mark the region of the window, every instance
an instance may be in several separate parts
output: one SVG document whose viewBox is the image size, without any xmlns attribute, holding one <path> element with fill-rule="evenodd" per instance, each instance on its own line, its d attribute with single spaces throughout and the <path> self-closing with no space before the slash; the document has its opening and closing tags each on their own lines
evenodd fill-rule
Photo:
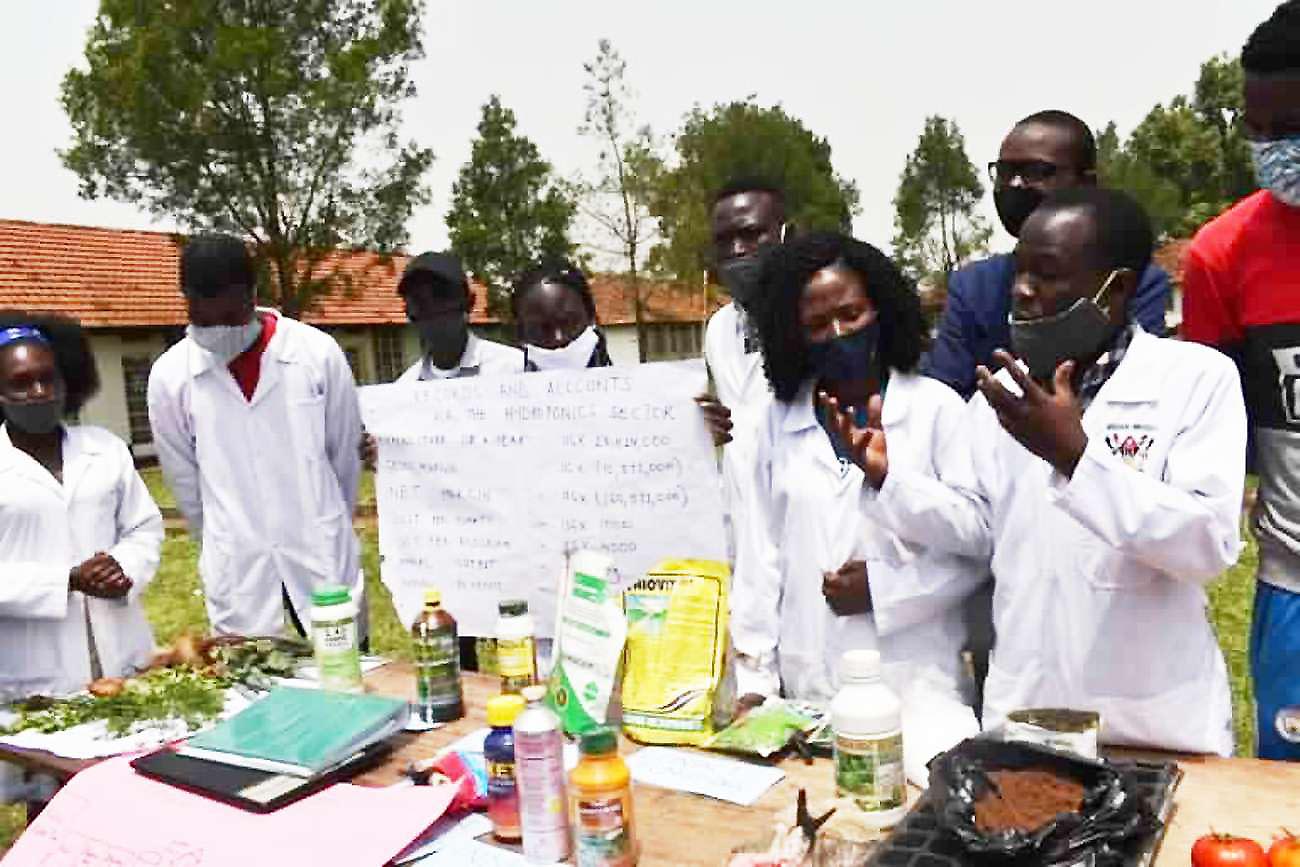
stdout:
<svg viewBox="0 0 1300 867">
<path fill-rule="evenodd" d="M 124 357 L 122 361 L 124 387 L 131 446 L 151 444 L 153 440 L 148 414 L 147 397 L 148 378 L 153 362 L 152 358 L 147 357 Z"/>
<path fill-rule="evenodd" d="M 367 381 L 364 376 L 364 371 L 361 364 L 360 351 L 354 347 L 345 347 L 343 348 L 346 359 L 353 375 L 354 380 L 359 384 L 366 384 Z"/>
<path fill-rule="evenodd" d="M 399 327 L 389 327 L 385 328 L 376 328 L 373 333 L 376 382 L 387 383 L 395 381 L 406 368 L 403 350 L 403 329 Z"/>
<path fill-rule="evenodd" d="M 702 346 L 702 326 L 697 323 L 662 323 L 647 325 L 645 330 L 647 343 L 645 356 L 649 361 L 682 359 L 699 357 Z"/>
</svg>

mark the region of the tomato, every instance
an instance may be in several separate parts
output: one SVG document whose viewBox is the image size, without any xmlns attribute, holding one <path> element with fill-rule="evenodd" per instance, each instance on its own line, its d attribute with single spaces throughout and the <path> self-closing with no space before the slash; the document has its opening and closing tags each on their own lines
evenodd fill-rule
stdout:
<svg viewBox="0 0 1300 867">
<path fill-rule="evenodd" d="M 1269 860 L 1261 846 L 1253 840 L 1220 834 L 1203 835 L 1192 847 L 1191 856 L 1193 867 L 1269 867 Z M 1300 867 L 1299 863 L 1293 867 Z"/>
<path fill-rule="evenodd" d="M 1278 837 L 1268 851 L 1268 858 L 1270 867 L 1300 867 L 1300 839 L 1286 831 L 1285 836 Z"/>
</svg>

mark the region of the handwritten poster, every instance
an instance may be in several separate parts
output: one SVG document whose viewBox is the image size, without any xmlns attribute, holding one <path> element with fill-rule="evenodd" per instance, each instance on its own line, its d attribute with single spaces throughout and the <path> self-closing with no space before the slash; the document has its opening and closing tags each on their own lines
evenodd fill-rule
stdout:
<svg viewBox="0 0 1300 867">
<path fill-rule="evenodd" d="M 437 586 L 464 635 L 491 635 L 501 598 L 527 598 L 541 635 L 552 635 L 557 585 L 568 553 L 583 548 L 608 553 L 625 579 L 641 574 L 665 558 L 725 558 L 721 495 L 712 440 L 693 398 L 706 389 L 706 372 L 700 360 L 578 371 L 548 372 L 376 386 L 360 390 L 364 421 L 380 447 L 376 485 L 382 578 L 392 593 L 400 617 L 408 624 L 419 614 L 424 589 Z"/>
</svg>

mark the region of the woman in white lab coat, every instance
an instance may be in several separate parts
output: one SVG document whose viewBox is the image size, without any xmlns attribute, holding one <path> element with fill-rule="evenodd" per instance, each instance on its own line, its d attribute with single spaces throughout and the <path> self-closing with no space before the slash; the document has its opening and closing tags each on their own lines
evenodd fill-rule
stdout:
<svg viewBox="0 0 1300 867">
<path fill-rule="evenodd" d="M 163 533 L 162 517 L 137 472 L 125 443 L 112 433 L 96 427 L 64 424 L 98 389 L 98 374 L 82 328 L 69 319 L 0 313 L 0 411 L 5 419 L 0 431 L 0 701 L 29 695 L 65 693 L 82 689 L 96 676 L 122 676 L 148 663 L 154 641 L 139 598 L 157 570 Z M 0 798 L 14 795 L 15 774 L 0 764 Z"/>
<path fill-rule="evenodd" d="M 986 574 L 977 562 L 932 554 L 876 527 L 864 515 L 861 502 L 862 474 L 824 424 L 819 393 L 910 435 L 907 449 L 891 458 L 930 474 L 935 456 L 958 431 L 964 405 L 950 388 L 914 373 L 922 348 L 923 322 L 916 293 L 894 265 L 874 247 L 842 235 L 814 232 L 775 249 L 764 273 L 758 324 L 767 375 L 776 397 L 759 434 L 752 518 L 741 529 L 732 600 L 732 628 L 738 691 L 743 706 L 774 694 L 826 703 L 838 688 L 838 663 L 844 651 L 863 648 L 880 650 L 886 680 L 906 701 L 922 683 L 927 696 L 940 698 L 961 722 L 958 736 L 974 730 L 960 654 L 965 636 L 960 603 Z"/>
</svg>

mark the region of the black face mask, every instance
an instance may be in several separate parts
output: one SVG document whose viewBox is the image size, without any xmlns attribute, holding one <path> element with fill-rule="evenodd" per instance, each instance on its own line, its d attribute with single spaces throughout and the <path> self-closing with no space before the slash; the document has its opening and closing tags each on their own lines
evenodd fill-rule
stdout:
<svg viewBox="0 0 1300 867">
<path fill-rule="evenodd" d="M 452 347 L 464 345 L 468 329 L 467 323 L 463 315 L 441 316 L 430 319 L 419 320 L 414 323 L 418 331 L 422 350 L 427 354 Z"/>
<path fill-rule="evenodd" d="M 808 360 L 817 378 L 831 381 L 848 381 L 865 378 L 869 375 L 877 349 L 880 329 L 879 320 L 876 320 L 851 334 L 809 344 L 808 351 Z"/>
<path fill-rule="evenodd" d="M 994 201 L 999 218 L 1007 232 L 1017 238 L 1025 221 L 1046 197 L 1042 190 L 1027 186 L 1013 187 L 997 187 L 994 191 Z"/>
<path fill-rule="evenodd" d="M 759 292 L 763 265 L 766 258 L 766 248 L 761 248 L 756 252 L 746 256 L 730 259 L 717 266 L 717 275 L 720 282 L 738 306 L 747 310 L 752 309 L 752 304 Z"/>
<path fill-rule="evenodd" d="M 60 395 L 47 400 L 35 402 L 3 402 L 0 407 L 5 422 L 24 433 L 42 435 L 52 433 L 61 424 L 65 408 L 64 396 Z"/>
</svg>

